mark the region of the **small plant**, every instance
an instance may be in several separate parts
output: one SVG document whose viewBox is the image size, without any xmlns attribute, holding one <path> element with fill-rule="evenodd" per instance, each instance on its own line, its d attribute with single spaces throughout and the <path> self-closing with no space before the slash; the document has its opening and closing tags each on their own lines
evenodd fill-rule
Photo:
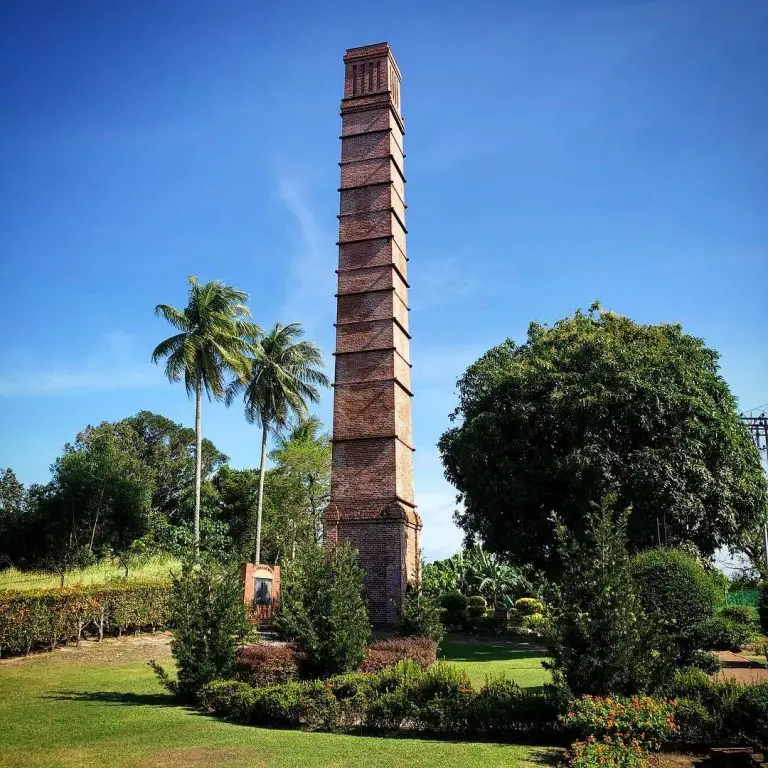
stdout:
<svg viewBox="0 0 768 768">
<path fill-rule="evenodd" d="M 546 620 L 543 614 L 539 613 L 533 613 L 523 617 L 521 623 L 521 628 L 534 632 L 541 632 L 546 624 Z"/>
<path fill-rule="evenodd" d="M 544 607 L 541 601 L 534 598 L 524 597 L 515 601 L 514 606 L 517 613 L 522 616 L 527 616 L 535 614 L 544 614 Z"/>
<path fill-rule="evenodd" d="M 442 621 L 446 626 L 454 628 L 464 628 L 468 620 L 468 598 L 460 592 L 456 591 L 452 591 L 445 594 L 441 597 L 440 604 L 443 610 Z"/>
<path fill-rule="evenodd" d="M 485 616 L 488 611 L 488 604 L 485 598 L 480 595 L 469 596 L 467 603 L 467 612 L 470 619 L 477 620 Z"/>
<path fill-rule="evenodd" d="M 644 765 L 646 760 L 645 750 L 636 742 L 627 743 L 609 738 L 599 739 L 590 736 L 586 741 L 577 741 L 572 744 L 566 756 L 566 764 L 571 768 L 638 768 Z"/>
<path fill-rule="evenodd" d="M 609 738 L 614 741 L 629 744 L 636 743 L 646 750 L 657 750 L 675 733 L 674 708 L 669 702 L 645 696 L 639 697 L 603 697 L 581 696 L 574 701 L 569 712 L 560 719 L 565 728 L 581 738 L 592 736 L 599 740 Z"/>
<path fill-rule="evenodd" d="M 395 634 L 401 637 L 421 637 L 428 638 L 438 644 L 443 638 L 445 631 L 441 618 L 443 611 L 430 597 L 422 594 L 409 594 L 405 600 L 402 611 L 395 629 Z"/>
</svg>

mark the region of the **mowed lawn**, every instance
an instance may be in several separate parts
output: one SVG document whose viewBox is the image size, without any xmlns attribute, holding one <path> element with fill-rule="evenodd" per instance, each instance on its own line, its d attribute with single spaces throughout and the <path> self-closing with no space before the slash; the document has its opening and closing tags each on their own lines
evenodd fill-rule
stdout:
<svg viewBox="0 0 768 768">
<path fill-rule="evenodd" d="M 262 729 L 223 722 L 178 705 L 158 684 L 146 663 L 151 657 L 169 663 L 167 639 L 160 636 L 143 636 L 126 640 L 109 640 L 24 659 L 0 661 L 0 765 L 4 768 L 68 768 L 76 766 L 127 766 L 188 768 L 192 766 L 310 768 L 317 766 L 347 767 L 418 768 L 437 765 L 461 768 L 534 767 L 557 760 L 553 749 L 481 743 L 460 743 L 398 738 L 391 739 Z M 481 644 L 462 644 L 450 640 L 446 645 L 447 654 L 466 667 L 475 682 L 484 680 L 483 665 L 498 672 L 504 667 L 511 678 L 517 669 L 529 680 L 544 680 L 530 665 L 535 659 L 521 656 L 504 659 L 500 648 L 493 648 L 486 662 L 482 660 Z"/>
<path fill-rule="evenodd" d="M 550 674 L 541 664 L 547 658 L 546 653 L 541 647 L 534 644 L 515 642 L 500 638 L 490 638 L 477 640 L 458 635 L 448 635 L 441 644 L 440 657 L 457 665 L 466 671 L 474 687 L 479 688 L 484 682 L 486 677 L 503 675 L 519 684 L 522 688 L 540 688 L 550 681 Z"/>
</svg>

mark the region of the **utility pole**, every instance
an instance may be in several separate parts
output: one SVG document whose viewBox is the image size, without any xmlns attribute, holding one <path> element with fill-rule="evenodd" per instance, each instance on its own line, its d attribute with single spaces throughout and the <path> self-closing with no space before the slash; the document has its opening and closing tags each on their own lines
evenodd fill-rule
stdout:
<svg viewBox="0 0 768 768">
<path fill-rule="evenodd" d="M 757 416 L 751 416 L 742 415 L 742 419 L 751 432 L 762 458 L 766 474 L 768 474 L 768 415 L 763 413 Z M 768 572 L 768 522 L 764 522 L 763 530 L 764 536 L 764 550 L 766 569 Z"/>
</svg>

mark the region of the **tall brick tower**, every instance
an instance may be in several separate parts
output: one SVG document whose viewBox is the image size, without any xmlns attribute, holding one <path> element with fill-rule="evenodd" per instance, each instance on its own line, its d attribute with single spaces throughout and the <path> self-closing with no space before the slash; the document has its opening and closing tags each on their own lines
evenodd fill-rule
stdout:
<svg viewBox="0 0 768 768">
<path fill-rule="evenodd" d="M 380 626 L 395 623 L 408 585 L 419 578 L 419 534 L 421 522 L 414 505 L 408 307 L 408 296 L 403 161 L 403 122 L 400 112 L 400 72 L 387 43 L 346 50 L 344 96 L 341 103 L 342 130 L 339 245 L 331 499 L 326 512 L 326 536 L 330 541 L 347 540 L 358 550 L 366 576 L 365 586 L 371 620 Z"/>
</svg>

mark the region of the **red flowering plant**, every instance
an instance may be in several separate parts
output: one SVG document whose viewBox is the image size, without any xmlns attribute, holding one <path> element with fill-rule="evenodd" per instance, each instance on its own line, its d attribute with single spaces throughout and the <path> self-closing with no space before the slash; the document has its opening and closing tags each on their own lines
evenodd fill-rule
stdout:
<svg viewBox="0 0 768 768">
<path fill-rule="evenodd" d="M 677 729 L 674 719 L 674 703 L 646 696 L 624 697 L 604 697 L 582 696 L 575 700 L 567 714 L 560 717 L 561 724 L 580 738 L 584 739 L 591 736 L 598 740 L 610 740 L 628 745 L 636 743 L 644 750 L 658 750 L 673 734 Z"/>
<path fill-rule="evenodd" d="M 645 751 L 637 741 L 627 743 L 607 737 L 599 741 L 591 736 L 585 741 L 577 741 L 572 744 L 566 756 L 566 763 L 569 768 L 639 768 L 645 764 Z"/>
</svg>

